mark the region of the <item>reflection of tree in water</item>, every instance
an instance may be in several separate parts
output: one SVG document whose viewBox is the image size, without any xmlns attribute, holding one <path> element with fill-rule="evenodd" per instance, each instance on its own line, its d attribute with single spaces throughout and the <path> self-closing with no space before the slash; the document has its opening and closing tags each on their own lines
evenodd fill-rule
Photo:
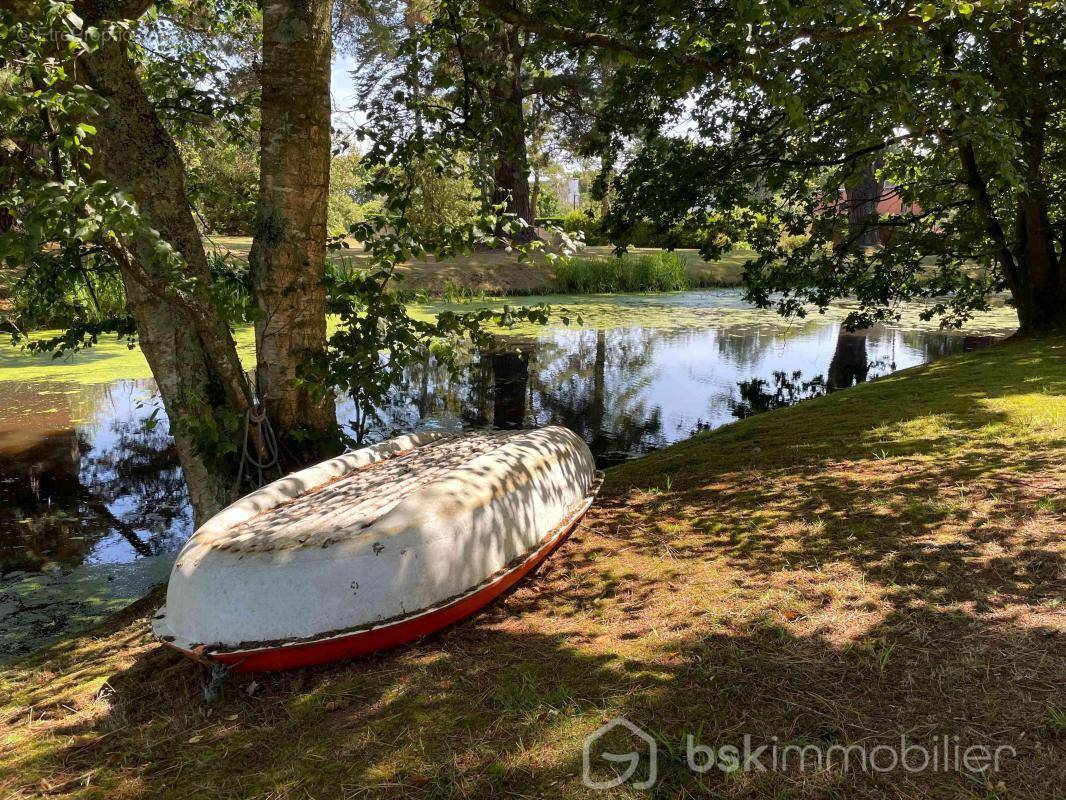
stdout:
<svg viewBox="0 0 1066 800">
<path fill-rule="evenodd" d="M 517 429 L 523 427 L 526 414 L 530 359 L 534 349 L 532 343 L 522 347 L 492 353 L 490 358 L 493 380 L 493 426 L 499 429 Z"/>
<path fill-rule="evenodd" d="M 418 429 L 427 419 L 452 417 L 457 419 L 466 405 L 469 383 L 470 355 L 461 353 L 458 358 L 459 368 L 457 375 L 445 369 L 429 353 L 422 362 L 409 365 L 404 369 L 403 380 L 391 389 L 381 403 L 369 410 L 367 430 L 363 443 L 367 444 Z M 337 396 L 338 420 L 354 438 L 356 431 L 348 424 L 355 414 L 354 405 L 349 397 Z"/>
<path fill-rule="evenodd" d="M 459 377 L 451 376 L 431 359 L 407 370 L 407 378 L 379 410 L 380 425 L 374 436 L 379 439 L 396 432 L 415 429 L 429 418 L 452 417 L 466 426 L 506 429 L 562 423 L 584 437 L 600 461 L 620 460 L 630 453 L 645 451 L 663 445 L 661 409 L 646 409 L 642 394 L 653 378 L 654 333 L 637 330 L 600 331 L 582 330 L 534 341 L 519 339 L 503 342 L 499 348 L 475 353 L 463 364 Z"/>
<path fill-rule="evenodd" d="M 867 331 L 852 332 L 841 330 L 838 335 L 834 351 L 825 375 L 804 380 L 800 370 L 787 373 L 781 370 L 774 371 L 770 380 L 755 378 L 738 382 L 739 398 L 730 398 L 728 402 L 732 416 L 741 418 L 787 406 L 840 389 L 847 388 L 866 381 L 874 368 L 887 368 L 892 365 L 880 361 L 870 362 L 867 346 Z"/>
<path fill-rule="evenodd" d="M 84 522 L 80 513 L 78 471 L 83 443 L 71 428 L 41 434 L 31 444 L 4 451 L 0 464 L 0 571 L 40 568 L 45 562 L 78 563 L 85 553 Z"/>
<path fill-rule="evenodd" d="M 525 426 L 529 401 L 530 366 L 537 350 L 537 342 L 521 340 L 503 344 L 497 349 L 479 351 L 473 359 L 467 372 L 467 382 L 463 393 L 460 415 L 464 424 L 476 427 L 493 427 L 499 429 L 517 429 Z"/>
<path fill-rule="evenodd" d="M 658 406 L 648 408 L 643 394 L 654 379 L 654 359 L 656 338 L 664 333 L 639 329 L 608 330 L 582 331 L 561 341 L 542 343 L 538 351 L 532 381 L 532 415 L 534 425 L 561 424 L 573 430 L 588 442 L 593 453 L 601 464 L 622 461 L 629 455 L 653 449 L 664 445 L 662 411 Z"/>
<path fill-rule="evenodd" d="M 802 380 L 802 371 L 795 371 L 789 374 L 783 371 L 774 371 L 771 381 L 759 378 L 738 382 L 739 399 L 730 399 L 729 404 L 732 415 L 737 418 L 744 418 L 760 413 L 793 405 L 799 401 L 823 395 L 827 390 L 826 380 L 820 375 L 809 381 Z"/>
<path fill-rule="evenodd" d="M 867 351 L 867 335 L 863 332 L 850 332 L 842 330 L 838 336 L 834 352 L 829 365 L 825 381 L 828 391 L 849 387 L 867 381 L 871 366 Z"/>
<path fill-rule="evenodd" d="M 964 351 L 979 349 L 991 345 L 998 337 L 983 335 L 953 335 L 947 334 L 931 335 L 927 332 L 908 330 L 899 333 L 902 341 L 909 347 L 922 355 L 923 360 L 932 360 Z"/>
<path fill-rule="evenodd" d="M 35 570 L 51 562 L 70 568 L 77 565 L 107 537 L 118 534 L 138 556 L 147 556 L 175 549 L 192 527 L 187 492 L 165 421 L 147 431 L 142 419 L 113 421 L 107 428 L 112 437 L 98 437 L 95 445 L 72 427 L 36 434 L 32 442 L 5 454 L 0 472 L 0 570 L 24 569 Z"/>
<path fill-rule="evenodd" d="M 663 409 L 648 404 L 649 391 L 669 376 L 662 375 L 655 357 L 665 349 L 679 351 L 686 347 L 707 346 L 705 333 L 628 328 L 604 331 L 587 329 L 547 332 L 537 340 L 509 340 L 497 349 L 466 355 L 458 375 L 450 375 L 431 359 L 408 369 L 405 381 L 378 410 L 381 422 L 372 435 L 375 440 L 425 426 L 431 420 L 449 426 L 513 428 L 557 423 L 571 428 L 587 441 L 601 464 L 664 446 L 670 438 L 664 431 Z M 839 331 L 824 375 L 804 379 L 802 372 L 783 370 L 738 382 L 739 393 L 712 396 L 712 417 L 719 420 L 723 405 L 734 418 L 751 415 L 856 384 L 894 369 L 897 346 L 923 351 L 929 358 L 961 348 L 961 338 L 921 333 L 911 339 L 893 329 L 875 328 L 857 332 Z M 760 326 L 729 326 L 717 332 L 711 344 L 734 369 L 754 369 L 772 349 L 820 325 L 810 323 L 785 329 Z M 700 422 L 696 431 L 712 426 Z"/>
<path fill-rule="evenodd" d="M 87 453 L 81 469 L 82 496 L 88 507 L 106 521 L 141 555 L 151 555 L 174 550 L 191 530 L 192 521 L 186 485 L 178 463 L 176 450 L 167 426 L 161 423 L 147 428 L 142 420 L 114 421 L 110 429 L 114 439 L 105 449 L 97 448 Z"/>
</svg>

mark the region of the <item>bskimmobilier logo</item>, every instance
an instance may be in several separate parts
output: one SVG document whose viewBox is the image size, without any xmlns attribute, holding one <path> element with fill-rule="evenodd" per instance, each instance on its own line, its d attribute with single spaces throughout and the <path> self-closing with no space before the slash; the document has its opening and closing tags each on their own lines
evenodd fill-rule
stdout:
<svg viewBox="0 0 1066 800">
<path fill-rule="evenodd" d="M 657 745 L 652 736 L 624 717 L 617 717 L 610 720 L 587 737 L 584 742 L 582 778 L 584 785 L 590 788 L 603 790 L 613 788 L 632 780 L 640 767 L 643 755 L 647 757 L 647 774 L 630 784 L 636 789 L 646 789 L 654 786 L 657 780 Z M 599 745 L 616 730 L 624 734 L 637 749 L 622 753 L 599 751 Z M 614 773 L 609 777 L 598 779 L 594 778 L 594 752 L 598 752 L 595 760 L 606 762 Z M 624 764 L 624 769 L 619 773 L 618 767 Z"/>
<path fill-rule="evenodd" d="M 927 742 L 912 742 L 904 734 L 893 743 L 819 744 L 784 742 L 775 736 L 766 741 L 758 741 L 746 733 L 734 743 L 724 743 L 713 746 L 702 743 L 699 736 L 688 734 L 684 739 L 683 748 L 688 769 L 697 776 L 717 769 L 723 773 L 780 771 L 797 772 L 816 772 L 831 769 L 847 772 L 883 773 L 902 771 L 911 773 L 930 772 L 962 772 L 985 776 L 999 771 L 1004 760 L 1018 756 L 1015 747 L 1008 745 L 964 744 L 957 735 L 934 736 Z M 634 789 L 652 788 L 658 779 L 657 746 L 654 737 L 625 717 L 615 717 L 593 732 L 584 740 L 582 782 L 589 788 L 607 790 L 627 783 Z"/>
</svg>

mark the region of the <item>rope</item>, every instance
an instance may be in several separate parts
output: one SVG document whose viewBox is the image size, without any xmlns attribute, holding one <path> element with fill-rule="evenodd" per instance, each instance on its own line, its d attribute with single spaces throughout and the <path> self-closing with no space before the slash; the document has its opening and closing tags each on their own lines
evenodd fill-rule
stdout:
<svg viewBox="0 0 1066 800">
<path fill-rule="evenodd" d="M 278 476 L 281 477 L 277 439 L 266 413 L 257 403 L 246 411 L 244 423 L 243 449 L 234 490 L 234 497 L 240 496 L 246 468 L 248 468 L 248 480 L 254 489 L 262 486 L 266 483 L 265 472 L 273 468 L 278 469 Z M 254 446 L 252 440 L 252 430 L 256 432 Z"/>
<path fill-rule="evenodd" d="M 214 662 L 211 667 L 209 676 L 207 680 L 202 682 L 203 695 L 206 704 L 213 704 L 221 695 L 225 683 L 231 669 L 228 665 L 218 662 Z"/>
</svg>

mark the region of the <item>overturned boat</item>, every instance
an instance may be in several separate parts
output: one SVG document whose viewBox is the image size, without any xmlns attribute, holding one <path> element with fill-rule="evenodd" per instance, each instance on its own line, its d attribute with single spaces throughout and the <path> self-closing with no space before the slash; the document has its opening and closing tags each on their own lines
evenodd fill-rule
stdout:
<svg viewBox="0 0 1066 800">
<path fill-rule="evenodd" d="M 152 630 L 167 644 L 202 662 L 225 665 L 236 671 L 278 670 L 350 658 L 411 642 L 475 613 L 522 579 L 562 543 L 590 506 L 599 482 L 590 450 L 577 435 L 558 426 L 529 431 L 478 432 L 455 436 L 428 433 L 398 437 L 318 464 L 273 482 L 227 507 L 196 531 L 178 555 L 171 574 L 165 607 L 156 614 Z"/>
</svg>

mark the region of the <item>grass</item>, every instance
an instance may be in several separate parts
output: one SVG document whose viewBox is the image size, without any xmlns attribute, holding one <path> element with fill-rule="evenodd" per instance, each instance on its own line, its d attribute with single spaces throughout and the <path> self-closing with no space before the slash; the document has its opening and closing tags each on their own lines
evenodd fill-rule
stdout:
<svg viewBox="0 0 1066 800">
<path fill-rule="evenodd" d="M 904 372 L 784 410 L 750 418 L 609 471 L 601 498 L 582 526 L 536 577 L 486 613 L 416 646 L 361 661 L 293 673 L 231 680 L 218 704 L 203 705 L 199 670 L 151 641 L 146 630 L 158 593 L 96 631 L 7 666 L 0 683 L 0 795 L 10 797 L 450 798 L 454 797 L 1053 798 L 1066 794 L 1062 708 L 1066 671 L 1062 607 L 1066 480 L 1066 339 L 1008 343 Z M 714 772 L 696 778 L 685 765 L 684 736 L 712 745 L 772 739 L 798 744 L 930 742 L 935 735 L 1016 748 L 998 773 Z M 583 737 L 618 714 L 651 731 L 661 745 L 657 789 L 594 792 L 579 781 Z"/>
</svg>

